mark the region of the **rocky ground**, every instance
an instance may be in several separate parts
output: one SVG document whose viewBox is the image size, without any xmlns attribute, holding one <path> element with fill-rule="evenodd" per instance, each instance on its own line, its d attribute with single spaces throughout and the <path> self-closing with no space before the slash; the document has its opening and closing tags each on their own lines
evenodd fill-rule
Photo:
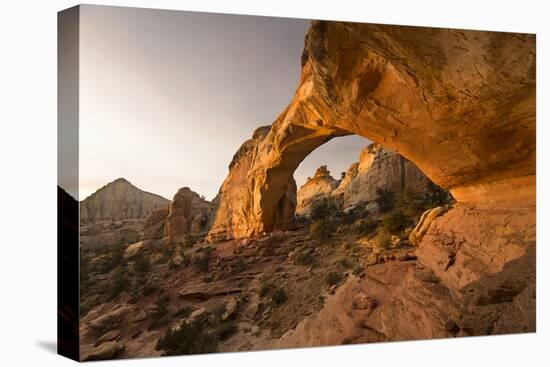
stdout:
<svg viewBox="0 0 550 367">
<path fill-rule="evenodd" d="M 317 313 L 348 279 L 364 277 L 369 266 L 379 263 L 392 262 L 403 264 L 414 262 L 413 247 L 403 244 L 387 249 L 373 248 L 373 242 L 353 231 L 353 226 L 345 227 L 325 241 L 310 240 L 308 227 L 304 225 L 291 231 L 277 231 L 268 236 L 221 242 L 214 245 L 200 243 L 189 246 L 167 246 L 161 242 L 145 241 L 124 248 L 119 264 L 109 269 L 101 268 L 110 261 L 112 247 L 102 252 L 91 250 L 82 253 L 88 278 L 82 298 L 83 316 L 81 320 L 82 359 L 95 359 L 160 355 L 161 351 L 155 350 L 156 342 L 167 330 L 201 314 L 208 315 L 206 330 L 212 331 L 221 326 L 230 328 L 231 333 L 219 341 L 216 351 L 250 350 L 275 347 L 277 340 L 307 317 Z M 119 294 L 112 293 L 117 284 L 122 284 Z"/>
<path fill-rule="evenodd" d="M 143 241 L 120 249 L 118 263 L 105 268 L 112 260 L 112 254 L 92 250 L 82 253 L 89 277 L 82 293 L 81 354 L 83 359 L 119 358 L 220 351 L 240 351 L 288 347 L 298 347 L 535 331 L 534 230 L 533 208 L 516 208 L 474 207 L 457 203 L 450 210 L 434 218 L 419 247 L 410 245 L 406 237 L 393 236 L 389 245 L 381 247 L 373 233 L 367 236 L 361 222 L 338 225 L 332 235 L 325 240 L 314 240 L 307 223 L 287 232 L 278 231 L 266 236 L 207 244 L 171 245 L 162 241 Z M 179 330 L 197 343 L 175 338 L 178 348 L 156 349 L 160 339 L 172 329 Z M 480 242 L 485 243 L 485 256 L 468 257 Z"/>
</svg>

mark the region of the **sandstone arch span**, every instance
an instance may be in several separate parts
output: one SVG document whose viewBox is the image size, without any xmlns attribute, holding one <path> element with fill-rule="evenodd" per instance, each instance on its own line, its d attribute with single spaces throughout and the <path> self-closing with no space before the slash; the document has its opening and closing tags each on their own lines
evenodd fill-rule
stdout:
<svg viewBox="0 0 550 367">
<path fill-rule="evenodd" d="M 302 74 L 293 100 L 272 125 L 258 129 L 233 158 L 229 174 L 218 195 L 209 238 L 240 237 L 284 227 L 292 218 L 294 212 L 296 187 L 292 174 L 302 159 L 318 146 L 336 136 L 358 134 L 398 152 L 413 162 L 435 183 L 449 190 L 459 202 L 535 202 L 535 39 L 533 35 L 318 21 L 313 21 L 306 37 L 302 61 Z"/>
</svg>

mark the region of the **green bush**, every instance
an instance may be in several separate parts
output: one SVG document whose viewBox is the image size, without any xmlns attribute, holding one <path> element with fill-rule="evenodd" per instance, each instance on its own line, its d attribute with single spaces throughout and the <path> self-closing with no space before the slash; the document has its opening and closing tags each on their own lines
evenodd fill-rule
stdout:
<svg viewBox="0 0 550 367">
<path fill-rule="evenodd" d="M 150 268 L 150 263 L 148 258 L 145 254 L 141 253 L 140 252 L 135 259 L 134 266 L 134 268 L 137 272 L 144 273 L 148 272 Z"/>
<path fill-rule="evenodd" d="M 314 202 L 311 207 L 310 216 L 312 220 L 328 219 L 330 217 L 335 215 L 338 210 L 336 204 L 333 199 L 329 198 L 324 198 Z"/>
<path fill-rule="evenodd" d="M 189 316 L 192 312 L 192 310 L 191 308 L 187 306 L 182 306 L 174 315 L 183 318 L 185 318 Z"/>
<path fill-rule="evenodd" d="M 148 283 L 148 284 L 145 285 L 143 289 L 143 294 L 144 296 L 148 296 L 155 293 L 159 291 L 159 287 L 157 285 Z"/>
<path fill-rule="evenodd" d="M 314 261 L 315 259 L 313 255 L 313 249 L 311 248 L 307 248 L 298 252 L 296 256 L 295 262 L 300 265 L 311 265 Z"/>
<path fill-rule="evenodd" d="M 273 285 L 271 283 L 264 281 L 262 281 L 258 290 L 258 295 L 259 293 L 260 297 L 264 297 L 273 289 Z"/>
<path fill-rule="evenodd" d="M 191 247 L 197 242 L 197 240 L 194 236 L 190 235 L 186 235 L 183 241 L 183 244 L 186 248 Z"/>
<path fill-rule="evenodd" d="M 215 333 L 219 341 L 222 341 L 227 339 L 237 331 L 238 329 L 235 323 L 233 322 L 226 322 L 217 327 Z"/>
<path fill-rule="evenodd" d="M 202 272 L 207 272 L 209 269 L 209 264 L 212 257 L 211 253 L 210 251 L 206 251 L 196 255 L 193 259 L 193 262 L 197 269 Z"/>
<path fill-rule="evenodd" d="M 352 261 L 347 258 L 343 257 L 344 258 L 340 258 L 337 262 L 338 265 L 344 269 L 350 269 L 354 264 Z"/>
<path fill-rule="evenodd" d="M 315 220 L 310 226 L 309 231 L 309 238 L 322 242 L 326 241 L 330 237 L 333 230 L 332 224 L 326 219 Z"/>
<path fill-rule="evenodd" d="M 337 272 L 329 272 L 326 277 L 326 281 L 329 286 L 331 286 L 335 285 L 339 283 L 343 280 L 343 275 Z"/>
<path fill-rule="evenodd" d="M 375 201 L 378 207 L 378 211 L 381 213 L 386 213 L 390 211 L 394 208 L 395 204 L 395 194 L 392 190 L 381 188 L 377 188 L 376 191 Z"/>
<path fill-rule="evenodd" d="M 168 317 L 168 312 L 167 305 L 169 301 L 169 298 L 168 294 L 163 294 L 156 300 L 155 306 L 153 310 L 149 316 L 151 322 L 148 329 L 151 330 L 157 329 L 165 324 L 169 321 L 167 315 Z"/>
<path fill-rule="evenodd" d="M 120 244 L 112 246 L 106 248 L 107 258 L 100 268 L 100 272 L 103 274 L 109 273 L 111 271 L 121 264 L 123 259 L 124 253 L 126 249 L 126 244 Z"/>
<path fill-rule="evenodd" d="M 373 233 L 374 233 L 378 226 L 376 222 L 368 217 L 364 218 L 366 219 L 361 219 L 355 226 L 354 228 L 355 232 L 359 235 L 369 235 Z"/>
<path fill-rule="evenodd" d="M 444 205 L 449 204 L 454 200 L 448 191 L 443 189 L 437 185 L 430 181 L 427 186 L 426 193 L 424 197 L 424 201 L 426 209 Z"/>
<path fill-rule="evenodd" d="M 409 216 L 405 215 L 401 210 L 395 210 L 390 213 L 385 215 L 382 219 L 380 226 L 380 228 L 388 232 L 393 233 L 398 233 L 402 231 L 410 225 L 414 224 L 414 220 Z"/>
<path fill-rule="evenodd" d="M 117 270 L 113 281 L 111 290 L 108 296 L 108 300 L 112 300 L 119 296 L 124 290 L 128 287 L 129 283 L 125 276 L 124 271 L 122 268 L 117 269 Z"/>
<path fill-rule="evenodd" d="M 376 247 L 381 250 L 388 249 L 391 245 L 391 235 L 387 230 L 382 228 L 378 232 L 375 238 Z"/>
<path fill-rule="evenodd" d="M 279 288 L 274 291 L 272 296 L 272 300 L 276 305 L 280 305 L 286 302 L 288 298 L 286 293 L 283 288 Z"/>
<path fill-rule="evenodd" d="M 165 264 L 169 262 L 172 258 L 174 254 L 176 248 L 171 245 L 165 245 L 161 250 L 161 255 L 158 260 L 159 265 L 160 264 Z"/>
<path fill-rule="evenodd" d="M 186 325 L 185 321 L 180 324 L 178 328 L 168 330 L 158 341 L 155 349 L 163 352 L 163 355 L 176 355 L 212 353 L 216 351 L 218 342 L 218 337 L 207 330 L 205 326 L 206 322 L 204 317 L 199 317 Z"/>
<path fill-rule="evenodd" d="M 238 258 L 238 260 L 234 263 L 232 265 L 232 272 L 235 273 L 240 273 L 247 269 L 247 265 L 243 258 Z"/>
</svg>

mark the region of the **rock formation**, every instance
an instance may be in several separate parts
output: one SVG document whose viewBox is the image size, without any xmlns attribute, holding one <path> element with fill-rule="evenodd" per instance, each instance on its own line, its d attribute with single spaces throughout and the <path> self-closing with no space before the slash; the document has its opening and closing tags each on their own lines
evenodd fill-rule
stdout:
<svg viewBox="0 0 550 367">
<path fill-rule="evenodd" d="M 152 212 L 145 222 L 143 228 L 143 239 L 160 239 L 165 236 L 166 220 L 170 212 L 170 206 L 168 205 Z"/>
<path fill-rule="evenodd" d="M 258 200 L 265 195 L 255 181 L 256 166 L 261 160 L 270 158 L 261 156 L 268 153 L 269 143 L 265 140 L 272 127 L 264 126 L 255 130 L 251 139 L 245 141 L 234 156 L 229 166 L 229 174 L 222 185 L 215 201 L 215 208 L 211 228 L 208 235 L 209 240 L 219 240 L 237 237 L 243 237 L 262 232 L 263 228 L 258 228 L 254 225 L 262 222 L 262 203 Z M 276 227 L 283 228 L 291 224 L 294 216 L 296 201 L 296 184 L 293 177 L 285 177 L 284 180 L 277 180 L 278 189 L 277 194 L 281 194 L 274 206 L 271 221 Z M 272 200 L 266 196 L 265 200 Z"/>
<path fill-rule="evenodd" d="M 180 242 L 184 240 L 187 235 L 193 235 L 191 236 L 202 234 L 207 228 L 212 212 L 212 204 L 201 197 L 187 187 L 179 189 L 175 195 L 169 209 L 166 219 L 164 234 L 168 237 L 171 242 Z"/>
<path fill-rule="evenodd" d="M 155 210 L 161 207 L 168 205 L 170 201 L 158 195 L 143 191 L 133 185 L 124 178 L 119 178 L 101 188 L 80 203 L 80 218 L 83 223 L 107 221 L 120 221 L 130 219 L 145 219 Z"/>
<path fill-rule="evenodd" d="M 376 189 L 381 188 L 390 190 L 394 192 L 400 192 L 406 190 L 412 192 L 422 192 L 425 190 L 429 180 L 417 167 L 404 157 L 390 150 L 384 148 L 378 144 L 371 144 L 362 150 L 360 156 L 355 177 L 347 182 L 345 179 L 334 194 L 342 193 L 342 202 L 344 209 L 354 207 L 361 203 L 374 200 L 376 196 Z"/>
<path fill-rule="evenodd" d="M 208 228 L 211 218 L 213 208 L 213 204 L 201 197 L 196 193 L 187 187 L 178 190 L 173 199 L 170 205 L 156 210 L 149 216 L 145 222 L 143 229 L 143 239 L 157 239 L 166 238 L 171 242 L 184 242 L 188 236 L 195 236 L 204 235 Z"/>
<path fill-rule="evenodd" d="M 351 209 L 362 203 L 373 201 L 376 197 L 376 189 L 381 188 L 396 192 L 407 191 L 418 193 L 425 191 L 429 180 L 417 167 L 405 158 L 391 150 L 385 149 L 379 144 L 374 143 L 365 147 L 360 154 L 359 161 L 350 166 L 340 181 L 336 180 L 330 176 L 325 166 L 320 167 L 313 178 L 309 180 L 298 190 L 296 214 L 301 215 L 307 215 L 311 209 L 311 205 L 321 199 L 331 197 L 344 210 Z"/>
<path fill-rule="evenodd" d="M 318 200 L 326 197 L 330 197 L 332 192 L 337 188 L 340 182 L 332 177 L 326 166 L 321 166 L 316 171 L 313 177 L 308 179 L 305 184 L 300 187 L 297 194 L 297 198 L 296 215 L 305 215 L 309 214 L 312 204 Z"/>
<path fill-rule="evenodd" d="M 302 72 L 295 96 L 288 106 L 270 127 L 262 128 L 261 137 L 245 143 L 246 153 L 232 167 L 218 198 L 218 207 L 213 224 L 214 233 L 241 236 L 272 230 L 288 222 L 293 211 L 293 195 L 288 190 L 294 170 L 311 151 L 332 138 L 352 134 L 360 135 L 379 143 L 409 159 L 436 184 L 448 190 L 458 202 L 534 201 L 535 193 L 535 39 L 534 35 L 366 24 L 314 21 L 307 35 L 302 60 Z"/>
</svg>

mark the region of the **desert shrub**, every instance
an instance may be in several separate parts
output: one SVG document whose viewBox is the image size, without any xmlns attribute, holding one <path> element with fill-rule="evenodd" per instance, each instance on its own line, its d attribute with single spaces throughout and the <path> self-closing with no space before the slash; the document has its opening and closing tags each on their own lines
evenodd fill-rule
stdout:
<svg viewBox="0 0 550 367">
<path fill-rule="evenodd" d="M 135 257 L 134 268 L 137 272 L 144 273 L 148 272 L 150 268 L 150 263 L 148 258 L 145 254 L 141 253 Z"/>
<path fill-rule="evenodd" d="M 116 272 L 114 278 L 111 289 L 108 296 L 108 300 L 112 300 L 119 296 L 124 290 L 128 287 L 129 283 L 125 276 L 124 271 L 122 268 L 118 268 Z"/>
<path fill-rule="evenodd" d="M 271 298 L 275 305 L 280 305 L 286 302 L 288 298 L 287 294 L 286 293 L 283 288 L 277 288 L 273 293 Z"/>
<path fill-rule="evenodd" d="M 193 263 L 199 271 L 203 272 L 207 272 L 209 269 L 209 264 L 212 257 L 211 252 L 209 251 L 205 251 L 201 253 L 198 253 L 193 259 Z"/>
<path fill-rule="evenodd" d="M 188 248 L 189 247 L 191 247 L 197 242 L 195 237 L 191 235 L 186 235 L 183 241 L 183 245 Z"/>
<path fill-rule="evenodd" d="M 232 272 L 235 273 L 240 273 L 247 269 L 247 265 L 243 258 L 238 258 L 238 260 L 234 263 L 232 265 Z"/>
<path fill-rule="evenodd" d="M 338 210 L 336 204 L 333 199 L 329 198 L 325 198 L 318 200 L 313 203 L 311 208 L 310 215 L 311 219 L 314 220 L 327 219 L 332 216 L 335 215 Z"/>
<path fill-rule="evenodd" d="M 313 255 L 313 249 L 311 248 L 300 250 L 296 256 L 295 262 L 300 265 L 311 265 L 314 261 L 315 259 Z"/>
<path fill-rule="evenodd" d="M 81 254 L 80 261 L 80 293 L 82 298 L 90 291 L 91 287 L 91 279 L 90 275 L 91 271 L 90 262 L 90 257 Z"/>
<path fill-rule="evenodd" d="M 337 263 L 341 268 L 345 269 L 349 269 L 352 267 L 354 263 L 350 260 L 347 258 L 343 257 L 338 260 Z"/>
<path fill-rule="evenodd" d="M 205 328 L 205 317 L 200 317 L 187 324 L 183 321 L 178 328 L 169 330 L 157 341 L 156 350 L 162 351 L 164 355 L 176 355 L 212 353 L 216 351 L 218 342 L 218 337 Z"/>
<path fill-rule="evenodd" d="M 352 273 L 354 275 L 358 275 L 363 271 L 363 267 L 359 264 L 355 264 L 353 268 Z"/>
<path fill-rule="evenodd" d="M 175 247 L 171 245 L 168 245 L 161 248 L 161 254 L 157 262 L 160 264 L 165 264 L 171 260 L 173 256 L 175 251 Z"/>
<path fill-rule="evenodd" d="M 377 188 L 376 191 L 375 201 L 378 207 L 378 211 L 381 213 L 385 213 L 390 211 L 394 208 L 395 202 L 395 194 L 392 190 L 381 188 Z"/>
<path fill-rule="evenodd" d="M 453 199 L 449 192 L 430 181 L 427 185 L 426 192 L 424 196 L 424 204 L 426 209 L 444 205 L 449 204 L 453 201 Z"/>
<path fill-rule="evenodd" d="M 326 241 L 330 237 L 333 230 L 332 224 L 326 219 L 315 220 L 310 226 L 309 231 L 309 238 L 322 242 Z"/>
<path fill-rule="evenodd" d="M 337 272 L 331 272 L 327 274 L 326 279 L 326 283 L 330 286 L 336 285 L 336 284 L 340 283 L 343 279 L 343 275 Z"/>
<path fill-rule="evenodd" d="M 158 328 L 164 325 L 168 322 L 168 317 L 167 319 L 168 313 L 167 306 L 169 299 L 168 294 L 164 294 L 160 295 L 155 303 L 155 307 L 149 316 L 151 322 L 148 329 L 153 330 Z"/>
<path fill-rule="evenodd" d="M 406 190 L 399 193 L 396 198 L 394 210 L 402 212 L 406 216 L 413 219 L 420 216 L 427 208 L 423 198 L 420 194 Z"/>
<path fill-rule="evenodd" d="M 409 216 L 405 215 L 402 211 L 398 210 L 394 210 L 383 217 L 379 228 L 388 232 L 393 233 L 398 233 L 402 231 L 410 225 L 414 224 L 414 220 Z"/>
<path fill-rule="evenodd" d="M 388 231 L 388 230 L 381 228 L 383 229 L 379 229 L 375 238 L 376 247 L 381 250 L 388 249 L 391 245 L 391 235 Z"/>
<path fill-rule="evenodd" d="M 180 264 L 177 263 L 172 260 L 171 259 L 168 263 L 168 266 L 170 270 L 175 270 L 179 269 L 180 265 Z"/>
<path fill-rule="evenodd" d="M 227 339 L 237 331 L 238 329 L 235 323 L 233 322 L 227 322 L 218 326 L 215 331 L 216 336 L 219 341 L 222 341 Z"/>
<path fill-rule="evenodd" d="M 295 219 L 296 224 L 303 224 L 307 223 L 307 218 L 303 215 L 296 214 Z"/>
<path fill-rule="evenodd" d="M 374 233 L 377 228 L 377 222 L 376 222 L 369 217 L 368 216 L 365 218 L 360 220 L 354 227 L 354 231 L 359 235 L 369 235 L 373 233 Z"/>
<path fill-rule="evenodd" d="M 192 309 L 191 308 L 187 306 L 182 306 L 175 314 L 175 316 L 183 318 L 189 317 L 188 316 L 192 313 Z"/>
<path fill-rule="evenodd" d="M 159 287 L 155 285 L 149 283 L 145 285 L 143 289 L 143 294 L 144 296 L 148 296 L 155 293 L 159 291 Z"/>
<path fill-rule="evenodd" d="M 271 283 L 264 281 L 262 281 L 258 290 L 258 295 L 259 293 L 260 297 L 264 297 L 273 289 L 273 285 Z"/>
<path fill-rule="evenodd" d="M 108 251 L 107 258 L 103 263 L 100 269 L 101 273 L 105 274 L 110 272 L 122 263 L 124 252 L 126 248 L 126 244 L 120 243 L 122 244 L 115 245 L 107 248 L 106 251 Z"/>
</svg>

